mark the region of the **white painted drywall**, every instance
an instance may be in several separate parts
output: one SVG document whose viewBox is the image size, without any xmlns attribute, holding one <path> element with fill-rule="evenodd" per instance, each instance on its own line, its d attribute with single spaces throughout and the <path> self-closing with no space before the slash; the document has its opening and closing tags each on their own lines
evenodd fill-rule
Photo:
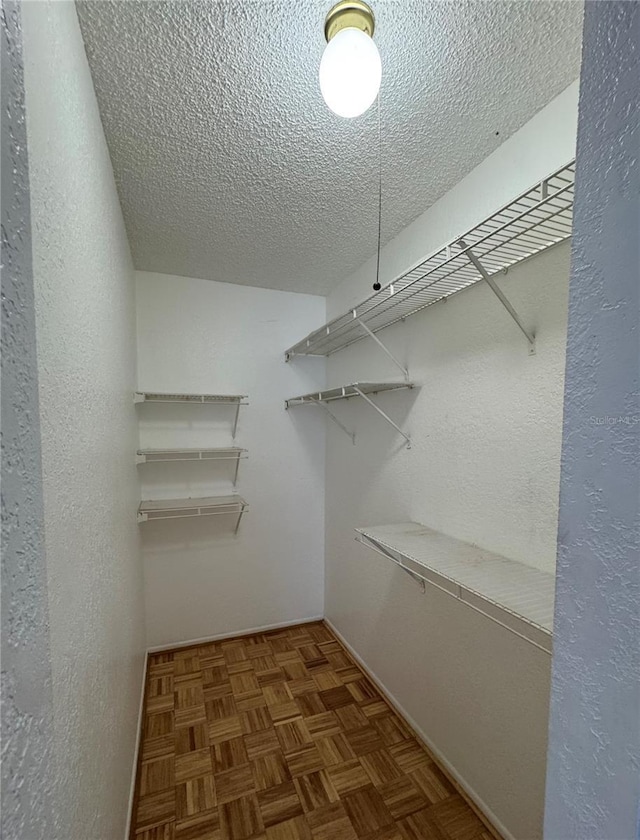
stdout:
<svg viewBox="0 0 640 840">
<path fill-rule="evenodd" d="M 251 505 L 234 537 L 234 519 L 225 516 L 142 523 L 147 632 L 150 646 L 162 645 L 323 615 L 324 489 L 325 424 L 315 407 L 285 412 L 284 399 L 324 385 L 325 361 L 313 360 L 305 372 L 283 362 L 283 350 L 325 318 L 325 298 L 166 275 L 137 272 L 138 382 L 141 391 L 248 394 L 250 405 L 241 408 L 236 444 L 248 450 L 248 459 L 241 462 L 237 490 Z M 230 446 L 233 408 L 142 404 L 138 407 L 141 446 Z M 230 493 L 231 467 L 207 463 L 189 464 L 149 464 L 139 466 L 143 498 L 166 498 Z"/>
<path fill-rule="evenodd" d="M 4 1 L 2 5 L 1 34 L 2 230 L 2 329 L 1 333 L 2 389 L 2 670 L 2 799 L 0 835 L 13 840 L 52 840 L 57 837 L 54 795 L 56 773 L 53 731 L 53 711 L 42 483 L 28 166 L 24 102 L 24 86 L 20 3 Z"/>
<path fill-rule="evenodd" d="M 576 195 L 570 293 L 558 547 L 558 566 L 545 831 L 546 840 L 631 840 L 640 836 L 640 350 L 639 323 L 640 257 L 638 245 L 640 229 L 640 4 L 615 2 L 586 4 L 577 159 L 578 190 Z"/>
<path fill-rule="evenodd" d="M 382 332 L 381 337 L 408 368 L 419 389 L 378 396 L 378 403 L 412 435 L 412 449 L 366 405 L 355 401 L 336 407 L 342 421 L 357 432 L 356 446 L 338 429 L 329 425 L 327 443 L 326 504 L 326 614 L 508 836 L 524 840 L 539 838 L 542 831 L 550 657 L 439 591 L 428 587 L 426 594 L 391 563 L 354 542 L 354 526 L 413 520 L 550 572 L 554 567 L 561 438 L 563 378 L 570 246 L 565 243 L 500 277 L 500 284 L 537 338 L 537 354 L 529 357 L 527 342 L 486 285 L 478 285 Z M 570 160 L 574 154 L 577 90 L 572 86 L 386 248 L 383 261 L 385 281 Z M 397 370 L 372 342 L 362 342 L 328 358 L 328 384 L 399 377 Z M 337 289 L 328 302 L 333 315 L 369 292 L 372 274 L 366 267 Z"/>
<path fill-rule="evenodd" d="M 55 792 L 60 819 L 60 837 L 65 840 L 110 839 L 124 836 L 142 676 L 144 641 L 141 564 L 135 510 L 139 486 L 131 454 L 136 445 L 136 418 L 130 395 L 135 383 L 135 319 L 133 270 L 110 163 L 75 10 L 73 2 L 23 3 L 27 135 L 30 171 L 34 278 L 42 444 L 42 458 L 54 714 L 54 740 L 58 763 Z"/>
</svg>

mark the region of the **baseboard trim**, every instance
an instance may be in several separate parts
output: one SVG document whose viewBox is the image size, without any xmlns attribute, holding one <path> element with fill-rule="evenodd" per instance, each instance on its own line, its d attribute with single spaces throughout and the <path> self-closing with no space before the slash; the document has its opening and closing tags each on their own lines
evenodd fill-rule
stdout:
<svg viewBox="0 0 640 840">
<path fill-rule="evenodd" d="M 225 633 L 204 637 L 178 642 L 149 647 L 146 652 L 150 654 L 175 650 L 202 645 L 213 642 L 223 640 L 237 638 L 258 633 L 288 628 L 288 627 L 307 624 L 325 620 L 322 615 L 315 616 L 302 619 L 296 619 L 247 629 L 230 633 Z"/>
<path fill-rule="evenodd" d="M 136 733 L 136 741 L 133 760 L 133 764 L 131 781 L 125 834 L 125 840 L 131 837 L 134 804 L 136 800 L 139 758 L 142 739 L 142 729 L 144 716 L 146 685 L 148 658 L 149 654 L 145 651 L 143 662 L 143 667 Z"/>
<path fill-rule="evenodd" d="M 460 793 L 498 840 L 517 840 L 476 792 L 463 778 L 442 754 L 413 718 L 408 713 L 380 679 L 374 673 L 331 621 L 325 617 L 324 621 L 365 673 L 377 687 L 389 703 L 410 726 L 418 737 L 437 760 L 438 763 Z"/>
</svg>

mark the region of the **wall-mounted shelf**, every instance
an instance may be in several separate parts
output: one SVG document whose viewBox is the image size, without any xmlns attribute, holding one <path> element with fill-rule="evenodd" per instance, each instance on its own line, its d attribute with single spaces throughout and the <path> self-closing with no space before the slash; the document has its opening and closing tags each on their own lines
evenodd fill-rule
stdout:
<svg viewBox="0 0 640 840">
<path fill-rule="evenodd" d="M 210 497 L 142 501 L 139 506 L 137 518 L 139 523 L 152 520 L 232 514 L 237 516 L 234 533 L 237 533 L 242 516 L 248 507 L 247 502 L 241 497 L 237 495 Z"/>
<path fill-rule="evenodd" d="M 298 405 L 321 402 L 327 402 L 383 392 L 409 388 L 413 387 L 412 383 L 398 382 L 374 383 L 365 382 L 350 384 L 290 398 L 285 401 L 285 407 L 289 408 Z"/>
<path fill-rule="evenodd" d="M 406 440 L 408 449 L 410 446 L 410 437 L 404 433 L 400 427 L 371 399 L 371 395 L 384 392 L 413 388 L 413 382 L 386 382 L 380 383 L 362 382 L 336 387 L 291 398 L 285 400 L 285 409 L 302 405 L 322 405 L 330 416 L 351 438 L 355 443 L 355 435 L 348 430 L 335 416 L 328 408 L 326 404 L 330 402 L 358 397 L 363 399 L 370 405 Z"/>
<path fill-rule="evenodd" d="M 533 352 L 534 338 L 495 282 L 495 275 L 567 239 L 571 235 L 574 187 L 575 164 L 571 163 L 536 185 L 481 223 L 449 243 L 347 312 L 314 331 L 287 351 L 284 357 L 288 360 L 299 355 L 327 356 L 416 313 L 426 307 L 485 279 L 527 339 Z"/>
<path fill-rule="evenodd" d="M 148 392 L 134 392 L 134 403 L 148 402 L 163 403 L 216 404 L 248 404 L 242 401 L 247 399 L 246 395 L 226 395 L 204 394 L 179 394 Z"/>
<path fill-rule="evenodd" d="M 231 460 L 236 462 L 233 484 L 236 485 L 240 460 L 245 459 L 247 450 L 239 447 L 228 447 L 224 448 L 215 448 L 201 449 L 195 448 L 173 449 L 139 449 L 136 454 L 136 464 L 163 462 L 214 462 Z"/>
<path fill-rule="evenodd" d="M 358 541 L 396 563 L 413 577 L 439 588 L 546 652 L 551 652 L 552 642 L 555 579 L 553 575 L 505 558 L 445 535 L 414 522 L 356 529 Z"/>
<path fill-rule="evenodd" d="M 205 405 L 235 405 L 236 409 L 233 427 L 233 437 L 235 438 L 237 427 L 240 406 L 248 404 L 246 395 L 197 394 L 148 392 L 134 392 L 134 403 L 161 403 Z"/>
</svg>

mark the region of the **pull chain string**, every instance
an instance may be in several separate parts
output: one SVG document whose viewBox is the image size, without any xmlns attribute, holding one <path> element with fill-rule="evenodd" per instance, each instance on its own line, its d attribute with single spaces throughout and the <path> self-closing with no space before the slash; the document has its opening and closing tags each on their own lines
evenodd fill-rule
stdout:
<svg viewBox="0 0 640 840">
<path fill-rule="evenodd" d="M 378 173 L 379 177 L 378 190 L 378 226 L 377 249 L 376 274 L 376 279 L 373 287 L 376 292 L 380 289 L 380 263 L 381 241 L 381 224 L 382 202 L 382 164 L 381 141 L 381 94 L 379 91 L 377 104 L 378 106 Z"/>
</svg>

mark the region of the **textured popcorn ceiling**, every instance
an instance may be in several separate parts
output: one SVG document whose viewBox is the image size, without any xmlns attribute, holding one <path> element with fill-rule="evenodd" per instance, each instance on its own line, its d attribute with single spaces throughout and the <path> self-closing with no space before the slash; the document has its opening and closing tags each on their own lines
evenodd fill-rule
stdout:
<svg viewBox="0 0 640 840">
<path fill-rule="evenodd" d="M 304 292 L 326 293 L 374 252 L 377 228 L 377 117 L 375 108 L 354 122 L 340 119 L 326 109 L 316 77 L 324 45 L 323 21 L 331 2 L 256 2 L 119 2 L 87 0 L 77 5 L 135 262 L 139 269 Z M 382 111 L 384 203 L 383 241 L 390 239 L 458 181 L 578 76 L 582 6 L 580 2 L 382 2 L 373 3 L 377 21 L 376 38 L 383 60 Z"/>
</svg>

